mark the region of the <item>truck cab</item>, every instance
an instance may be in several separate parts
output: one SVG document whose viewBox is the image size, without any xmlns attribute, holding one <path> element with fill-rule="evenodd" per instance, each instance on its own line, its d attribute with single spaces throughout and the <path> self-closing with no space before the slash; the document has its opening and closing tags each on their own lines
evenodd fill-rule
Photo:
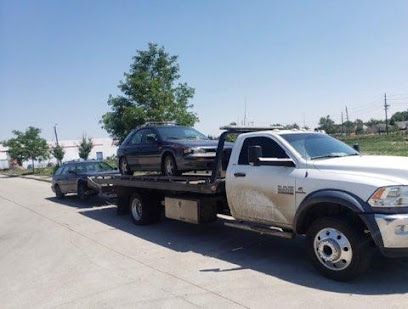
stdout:
<svg viewBox="0 0 408 309">
<path fill-rule="evenodd" d="M 306 235 L 310 255 L 318 269 L 330 277 L 341 280 L 350 278 L 368 267 L 369 254 L 376 246 L 385 256 L 406 256 L 408 252 L 408 157 L 370 156 L 362 155 L 353 148 L 334 138 L 319 132 L 273 130 L 246 133 L 239 135 L 234 145 L 226 174 L 226 193 L 232 216 L 237 220 L 252 222 L 278 227 L 296 234 Z"/>
</svg>

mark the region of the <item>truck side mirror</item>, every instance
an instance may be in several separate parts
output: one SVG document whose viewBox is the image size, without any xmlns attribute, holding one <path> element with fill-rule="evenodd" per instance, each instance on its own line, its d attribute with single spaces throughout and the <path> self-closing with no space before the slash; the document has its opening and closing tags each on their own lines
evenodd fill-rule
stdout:
<svg viewBox="0 0 408 309">
<path fill-rule="evenodd" d="M 360 145 L 356 143 L 357 144 L 353 144 L 353 146 L 352 146 L 354 150 L 357 150 L 355 151 L 360 152 Z"/>
<path fill-rule="evenodd" d="M 258 165 L 259 159 L 260 158 L 262 157 L 262 147 L 260 146 L 251 146 L 249 147 L 248 148 L 248 160 L 249 164 L 254 165 Z"/>
</svg>

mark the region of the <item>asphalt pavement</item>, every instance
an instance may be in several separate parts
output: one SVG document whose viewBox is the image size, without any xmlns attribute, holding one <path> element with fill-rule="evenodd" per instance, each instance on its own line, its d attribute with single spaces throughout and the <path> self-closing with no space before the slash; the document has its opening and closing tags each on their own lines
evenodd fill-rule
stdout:
<svg viewBox="0 0 408 309">
<path fill-rule="evenodd" d="M 365 275 L 350 283 L 339 283 L 321 277 L 313 268 L 306 258 L 302 239 L 288 241 L 226 227 L 220 222 L 202 225 L 194 225 L 168 220 L 149 226 L 135 226 L 128 216 L 118 216 L 114 205 L 97 198 L 82 202 L 71 196 L 59 201 L 53 195 L 49 183 L 35 180 L 0 176 L 0 308 L 45 307 L 92 307 L 96 308 L 131 307 L 156 308 L 191 308 L 196 307 L 221 308 L 299 308 L 408 308 L 408 260 L 377 258 L 371 270 Z"/>
</svg>

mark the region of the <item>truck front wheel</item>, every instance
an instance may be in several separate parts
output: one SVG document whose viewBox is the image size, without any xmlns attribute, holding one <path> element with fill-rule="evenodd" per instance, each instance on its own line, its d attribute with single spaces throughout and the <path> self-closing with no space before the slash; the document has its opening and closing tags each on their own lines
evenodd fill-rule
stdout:
<svg viewBox="0 0 408 309">
<path fill-rule="evenodd" d="M 370 242 L 363 232 L 354 227 L 352 223 L 344 219 L 327 217 L 317 219 L 313 222 L 308 230 L 306 237 L 306 243 L 309 256 L 317 270 L 327 277 L 339 281 L 348 281 L 353 279 L 368 269 L 370 264 L 371 253 Z"/>
<path fill-rule="evenodd" d="M 143 195 L 135 193 L 129 198 L 129 206 L 130 212 L 133 222 L 137 225 L 145 225 L 153 223 L 160 219 L 160 208 L 156 204 L 154 199 L 149 197 L 148 193 Z"/>
</svg>

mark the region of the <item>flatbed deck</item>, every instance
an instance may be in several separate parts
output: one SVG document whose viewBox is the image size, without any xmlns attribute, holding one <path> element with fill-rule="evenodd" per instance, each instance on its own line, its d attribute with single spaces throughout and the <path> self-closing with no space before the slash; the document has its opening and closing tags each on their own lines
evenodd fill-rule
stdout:
<svg viewBox="0 0 408 309">
<path fill-rule="evenodd" d="M 158 190 L 165 192 L 194 193 L 209 195 L 223 193 L 225 192 L 225 178 L 219 178 L 212 182 L 210 176 L 195 175 L 181 176 L 176 176 L 146 175 L 140 176 L 108 176 L 88 178 L 88 184 L 90 187 L 97 188 L 100 192 L 105 191 L 111 187 L 114 192 L 116 187 L 123 187 L 139 189 Z"/>
</svg>

